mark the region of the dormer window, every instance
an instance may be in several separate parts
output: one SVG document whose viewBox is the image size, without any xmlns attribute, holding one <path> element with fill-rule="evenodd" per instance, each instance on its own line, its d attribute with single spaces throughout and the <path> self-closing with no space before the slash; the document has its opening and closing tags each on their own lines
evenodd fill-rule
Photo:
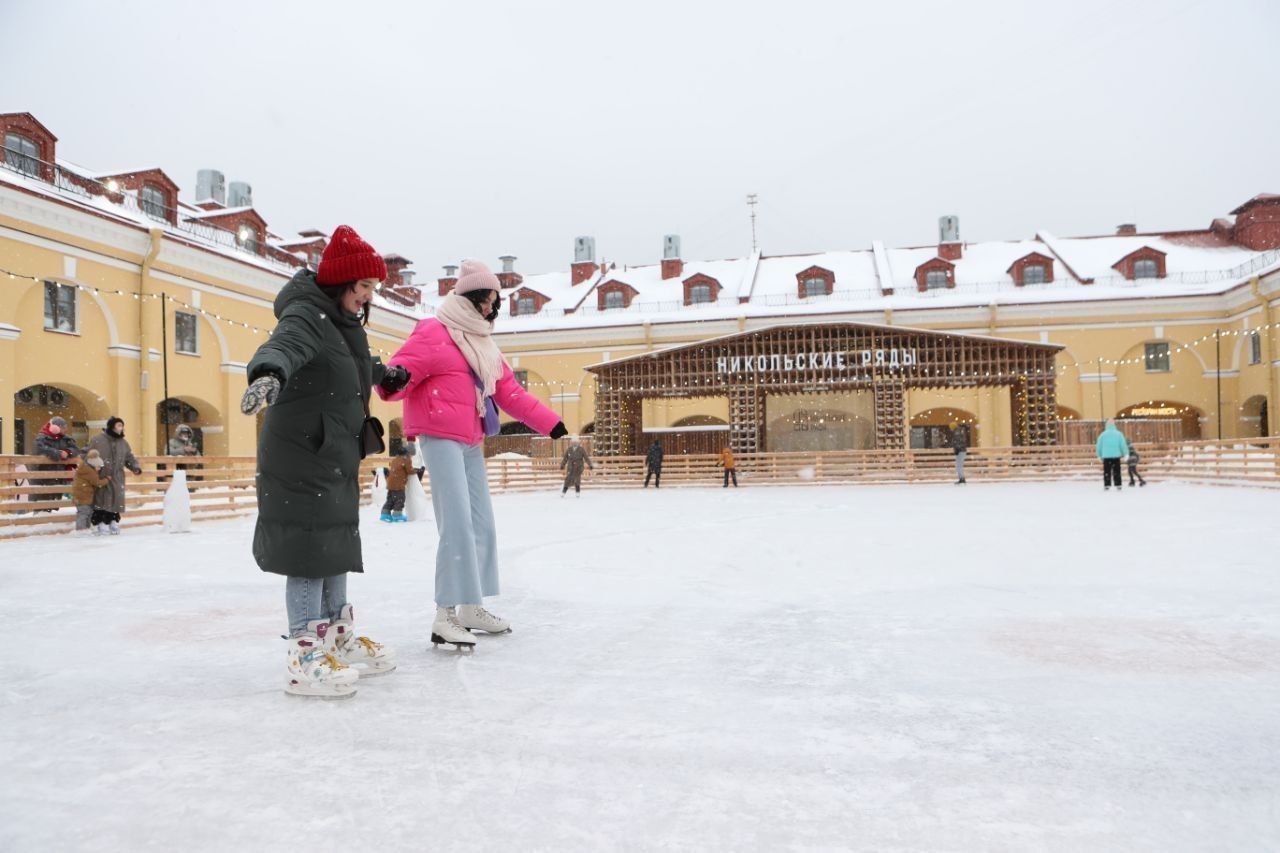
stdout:
<svg viewBox="0 0 1280 853">
<path fill-rule="evenodd" d="M 1047 280 L 1047 269 L 1045 265 L 1041 264 L 1029 264 L 1023 267 L 1023 284 L 1027 285 L 1036 284 L 1044 284 Z"/>
<path fill-rule="evenodd" d="M 683 280 L 684 305 L 707 304 L 716 302 L 722 288 L 717 280 L 703 273 L 697 273 Z"/>
<path fill-rule="evenodd" d="M 619 290 L 610 290 L 604 294 L 604 310 L 620 309 L 626 307 L 624 293 Z"/>
<path fill-rule="evenodd" d="M 4 145 L 5 163 L 8 168 L 31 177 L 40 177 L 39 147 L 33 139 L 18 133 L 9 132 L 5 134 Z"/>
<path fill-rule="evenodd" d="M 831 295 L 834 288 L 834 272 L 818 266 L 812 266 L 797 274 L 798 295 L 801 299 Z"/>
<path fill-rule="evenodd" d="M 256 254 L 258 251 L 258 234 L 253 228 L 247 225 L 242 225 L 237 229 L 236 236 L 236 242 L 239 247 L 248 252 Z"/>
<path fill-rule="evenodd" d="M 520 296 L 514 300 L 514 315 L 518 316 L 537 314 L 537 300 L 530 296 Z"/>
<path fill-rule="evenodd" d="M 142 185 L 140 196 L 141 206 L 144 213 L 151 218 L 168 221 L 168 198 L 164 190 L 153 184 Z"/>
<path fill-rule="evenodd" d="M 597 310 L 604 311 L 629 308 L 638 293 L 635 289 L 625 282 L 615 279 L 610 279 L 602 284 L 596 289 L 597 299 Z"/>
<path fill-rule="evenodd" d="M 935 269 L 925 272 L 925 287 L 927 290 L 938 289 L 945 289 L 948 285 L 948 275 L 946 270 Z"/>
<path fill-rule="evenodd" d="M 1112 267 L 1125 278 L 1130 280 L 1153 279 L 1165 278 L 1166 272 L 1166 253 L 1146 245 L 1121 258 Z"/>
</svg>

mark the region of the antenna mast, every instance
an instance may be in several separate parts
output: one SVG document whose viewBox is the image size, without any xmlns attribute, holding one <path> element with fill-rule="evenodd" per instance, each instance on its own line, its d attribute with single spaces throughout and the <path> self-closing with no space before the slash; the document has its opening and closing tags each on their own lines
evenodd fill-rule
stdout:
<svg viewBox="0 0 1280 853">
<path fill-rule="evenodd" d="M 756 193 L 747 194 L 747 202 L 750 212 L 752 239 L 752 254 L 756 253 L 758 249 L 756 225 L 756 217 L 757 219 L 756 206 L 758 203 L 758 197 Z"/>
</svg>

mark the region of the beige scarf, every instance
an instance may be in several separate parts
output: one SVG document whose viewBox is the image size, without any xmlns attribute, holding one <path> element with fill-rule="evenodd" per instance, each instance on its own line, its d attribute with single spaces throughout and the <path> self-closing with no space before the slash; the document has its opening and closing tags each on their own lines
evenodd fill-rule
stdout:
<svg viewBox="0 0 1280 853">
<path fill-rule="evenodd" d="M 485 413 L 484 398 L 494 394 L 497 380 L 501 377 L 504 362 L 500 351 L 491 336 L 493 324 L 482 316 L 471 301 L 451 292 L 436 309 L 435 316 L 444 326 L 470 366 L 483 383 L 483 388 L 477 388 L 477 411 L 482 417 Z"/>
</svg>

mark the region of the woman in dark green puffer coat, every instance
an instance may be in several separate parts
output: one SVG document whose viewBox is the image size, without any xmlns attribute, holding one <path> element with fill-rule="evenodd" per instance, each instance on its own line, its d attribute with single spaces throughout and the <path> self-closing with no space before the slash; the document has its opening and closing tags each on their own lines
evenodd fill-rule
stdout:
<svg viewBox="0 0 1280 853">
<path fill-rule="evenodd" d="M 384 260 L 348 226 L 339 226 L 325 250 L 317 271 L 301 270 L 277 295 L 274 310 L 279 323 L 268 341 L 261 345 L 247 367 L 250 384 L 240 406 L 246 415 L 267 409 L 258 446 L 258 515 L 253 544 L 254 557 L 262 570 L 287 576 L 286 595 L 290 639 L 286 692 L 331 697 L 354 695 L 357 675 L 381 674 L 395 669 L 388 649 L 352 632 L 352 609 L 346 598 L 346 573 L 363 571 L 359 527 L 360 434 L 374 380 L 396 391 L 408 380 L 403 369 L 386 370 L 371 356 L 365 331 L 373 289 L 387 275 Z"/>
</svg>

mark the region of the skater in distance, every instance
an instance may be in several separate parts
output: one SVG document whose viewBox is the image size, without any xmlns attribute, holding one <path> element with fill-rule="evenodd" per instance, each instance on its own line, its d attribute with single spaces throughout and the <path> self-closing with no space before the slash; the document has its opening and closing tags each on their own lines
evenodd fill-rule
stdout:
<svg viewBox="0 0 1280 853">
<path fill-rule="evenodd" d="M 580 497 L 581 489 L 581 483 L 584 467 L 594 471 L 594 466 L 588 454 L 579 437 L 575 435 L 570 438 L 570 443 L 563 456 L 560 467 L 565 473 L 561 496 L 565 495 L 571 486 L 575 491 L 575 495 Z"/>
<path fill-rule="evenodd" d="M 483 439 L 498 432 L 498 409 L 553 439 L 568 433 L 558 415 L 527 392 L 516 380 L 491 335 L 502 298 L 498 278 L 481 261 L 463 261 L 459 278 L 432 318 L 423 319 L 388 364 L 408 378 L 402 389 L 378 389 L 383 400 L 403 400 L 403 427 L 406 437 L 416 437 L 429 473 L 432 503 L 439 536 L 435 567 L 436 615 L 431 629 L 432 642 L 469 650 L 474 647 L 473 629 L 495 634 L 509 632 L 509 623 L 486 610 L 482 599 L 499 594 L 496 529 L 484 462 Z"/>
<path fill-rule="evenodd" d="M 245 415 L 266 411 L 258 447 L 257 470 L 258 515 L 252 554 L 262 571 L 285 576 L 285 602 L 289 629 L 284 690 L 294 695 L 345 698 L 355 695 L 357 678 L 388 673 L 396 668 L 390 649 L 354 632 L 354 613 L 347 597 L 347 573 L 363 571 L 359 521 L 359 467 L 362 456 L 360 436 L 372 387 L 399 388 L 399 376 L 371 357 L 366 332 L 373 290 L 387 276 L 383 258 L 348 225 L 336 228 L 315 272 L 303 268 L 278 293 L 273 310 L 279 321 L 269 340 L 261 345 L 246 368 L 250 382 L 240 404 Z"/>
<path fill-rule="evenodd" d="M 1096 441 L 1096 454 L 1103 464 L 1104 490 L 1109 490 L 1113 482 L 1118 492 L 1122 487 L 1121 460 L 1129 454 L 1129 447 L 1125 436 L 1118 430 L 1114 419 L 1108 419 L 1105 428 Z"/>
</svg>

